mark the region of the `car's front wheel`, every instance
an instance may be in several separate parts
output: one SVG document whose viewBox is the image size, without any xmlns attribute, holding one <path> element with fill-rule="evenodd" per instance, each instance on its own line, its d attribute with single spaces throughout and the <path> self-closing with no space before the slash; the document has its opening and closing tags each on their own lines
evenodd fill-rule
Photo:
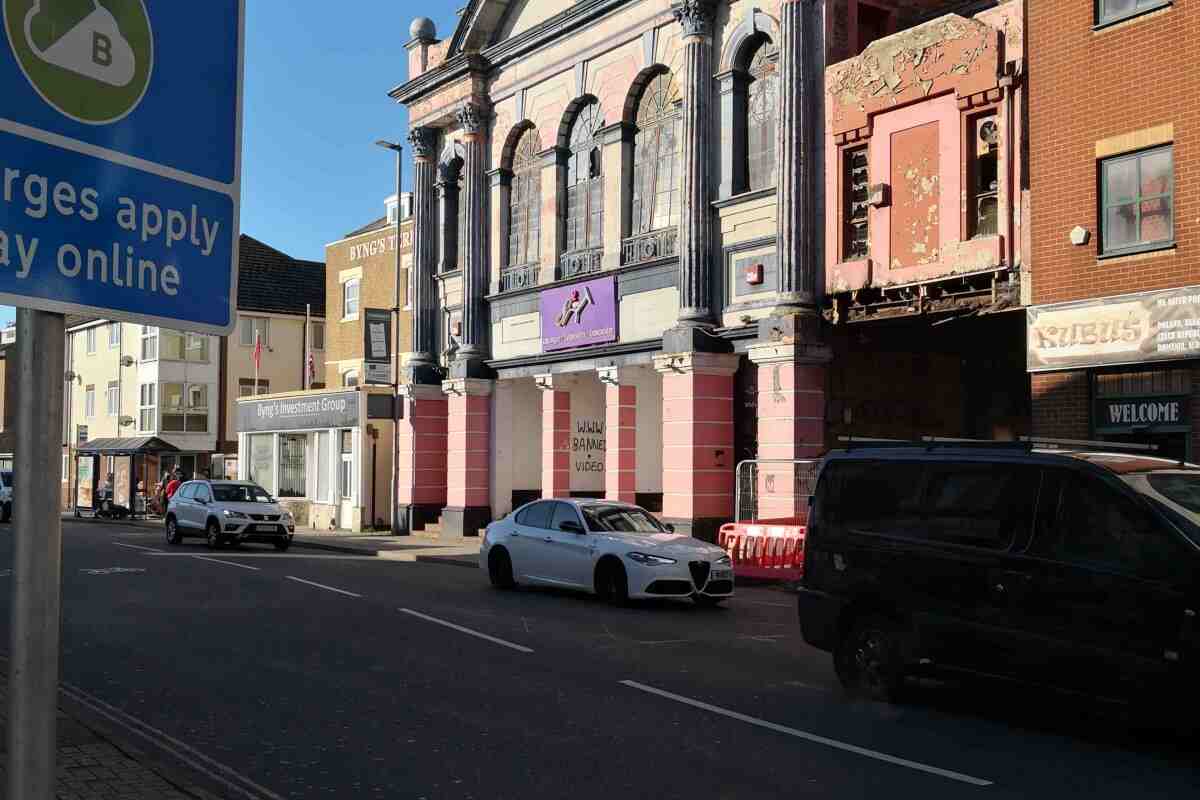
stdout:
<svg viewBox="0 0 1200 800">
<path fill-rule="evenodd" d="M 625 606 L 629 601 L 628 579 L 623 565 L 612 556 L 598 563 L 595 579 L 595 586 L 596 594 L 603 600 L 617 606 Z"/>
<path fill-rule="evenodd" d="M 206 527 L 206 536 L 207 544 L 210 549 L 218 549 L 221 543 L 221 532 L 219 523 L 215 520 L 210 520 Z"/>
<path fill-rule="evenodd" d="M 166 542 L 171 545 L 179 545 L 182 541 L 182 535 L 180 531 L 176 520 L 173 516 L 167 519 L 165 531 Z"/>
<path fill-rule="evenodd" d="M 274 546 L 277 551 L 283 552 L 287 551 L 291 544 L 290 540 L 285 538 L 285 539 L 276 540 L 274 543 Z"/>
<path fill-rule="evenodd" d="M 852 694 L 883 702 L 895 702 L 904 684 L 903 653 L 903 633 L 897 624 L 881 616 L 871 615 L 858 620 L 840 640 L 834 650 L 834 663 L 835 671 L 844 688 Z"/>
<path fill-rule="evenodd" d="M 491 585 L 498 589 L 508 590 L 514 588 L 516 584 L 513 573 L 513 566 L 508 551 L 502 547 L 494 547 L 488 556 L 488 572 Z"/>
</svg>

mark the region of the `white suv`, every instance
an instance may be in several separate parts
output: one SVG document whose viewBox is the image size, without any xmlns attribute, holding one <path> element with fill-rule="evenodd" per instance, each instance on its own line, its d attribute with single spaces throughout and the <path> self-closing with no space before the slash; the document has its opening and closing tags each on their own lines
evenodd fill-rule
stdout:
<svg viewBox="0 0 1200 800">
<path fill-rule="evenodd" d="M 295 521 L 289 512 L 281 508 L 265 489 L 249 481 L 217 481 L 200 480 L 183 483 L 169 501 L 165 521 L 167 543 L 179 544 L 185 536 L 205 536 L 209 547 L 215 549 L 227 541 L 238 543 L 250 541 L 272 543 L 278 551 L 286 551 L 290 545 L 295 531 Z"/>
<path fill-rule="evenodd" d="M 11 521 L 13 500 L 13 473 L 10 471 L 4 471 L 0 473 L 0 522 L 7 522 Z"/>
</svg>

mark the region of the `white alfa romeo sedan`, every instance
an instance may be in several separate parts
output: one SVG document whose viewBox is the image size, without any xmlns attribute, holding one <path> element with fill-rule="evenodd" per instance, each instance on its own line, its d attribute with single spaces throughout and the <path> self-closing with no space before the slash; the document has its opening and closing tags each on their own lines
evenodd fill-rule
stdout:
<svg viewBox="0 0 1200 800">
<path fill-rule="evenodd" d="M 594 593 L 618 605 L 632 598 L 690 598 L 700 605 L 714 605 L 734 594 L 734 578 L 731 560 L 721 547 L 676 533 L 640 506 L 599 500 L 550 499 L 531 502 L 487 527 L 481 546 L 480 565 L 496 588 L 509 589 L 520 583 L 570 588 Z"/>
</svg>

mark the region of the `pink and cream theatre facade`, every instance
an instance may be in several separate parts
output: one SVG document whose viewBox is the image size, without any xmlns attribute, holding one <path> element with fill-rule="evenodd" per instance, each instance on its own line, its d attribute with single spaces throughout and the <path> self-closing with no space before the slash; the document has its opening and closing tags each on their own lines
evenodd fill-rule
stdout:
<svg viewBox="0 0 1200 800">
<path fill-rule="evenodd" d="M 405 356 L 397 497 L 410 530 L 440 518 L 443 533 L 475 535 L 486 523 L 532 497 L 575 495 L 637 501 L 685 531 L 708 539 L 734 515 L 735 466 L 743 458 L 801 459 L 826 450 L 826 384 L 831 353 L 829 326 L 822 318 L 825 248 L 823 78 L 826 65 L 860 53 L 870 32 L 895 30 L 903 14 L 949 3 L 842 0 L 705 1 L 631 0 L 471 0 L 452 35 L 440 40 L 429 19 L 413 21 L 406 79 L 390 95 L 409 110 L 414 194 L 413 351 Z M 770 515 L 794 515 L 799 503 L 783 480 Z"/>
</svg>

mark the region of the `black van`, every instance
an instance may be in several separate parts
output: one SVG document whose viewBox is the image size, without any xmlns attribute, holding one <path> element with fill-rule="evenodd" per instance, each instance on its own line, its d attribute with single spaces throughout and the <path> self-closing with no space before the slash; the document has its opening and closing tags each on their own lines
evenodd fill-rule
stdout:
<svg viewBox="0 0 1200 800">
<path fill-rule="evenodd" d="M 1152 697 L 1173 702 L 1200 700 L 1200 467 L 1142 455 L 1099 452 L 1048 452 L 1021 445 L 875 446 L 830 452 L 823 464 L 812 501 L 799 610 L 803 636 L 812 645 L 832 653 L 837 674 L 847 690 L 890 701 L 908 676 L 960 673 L 999 677 L 1110 698 Z"/>
</svg>

